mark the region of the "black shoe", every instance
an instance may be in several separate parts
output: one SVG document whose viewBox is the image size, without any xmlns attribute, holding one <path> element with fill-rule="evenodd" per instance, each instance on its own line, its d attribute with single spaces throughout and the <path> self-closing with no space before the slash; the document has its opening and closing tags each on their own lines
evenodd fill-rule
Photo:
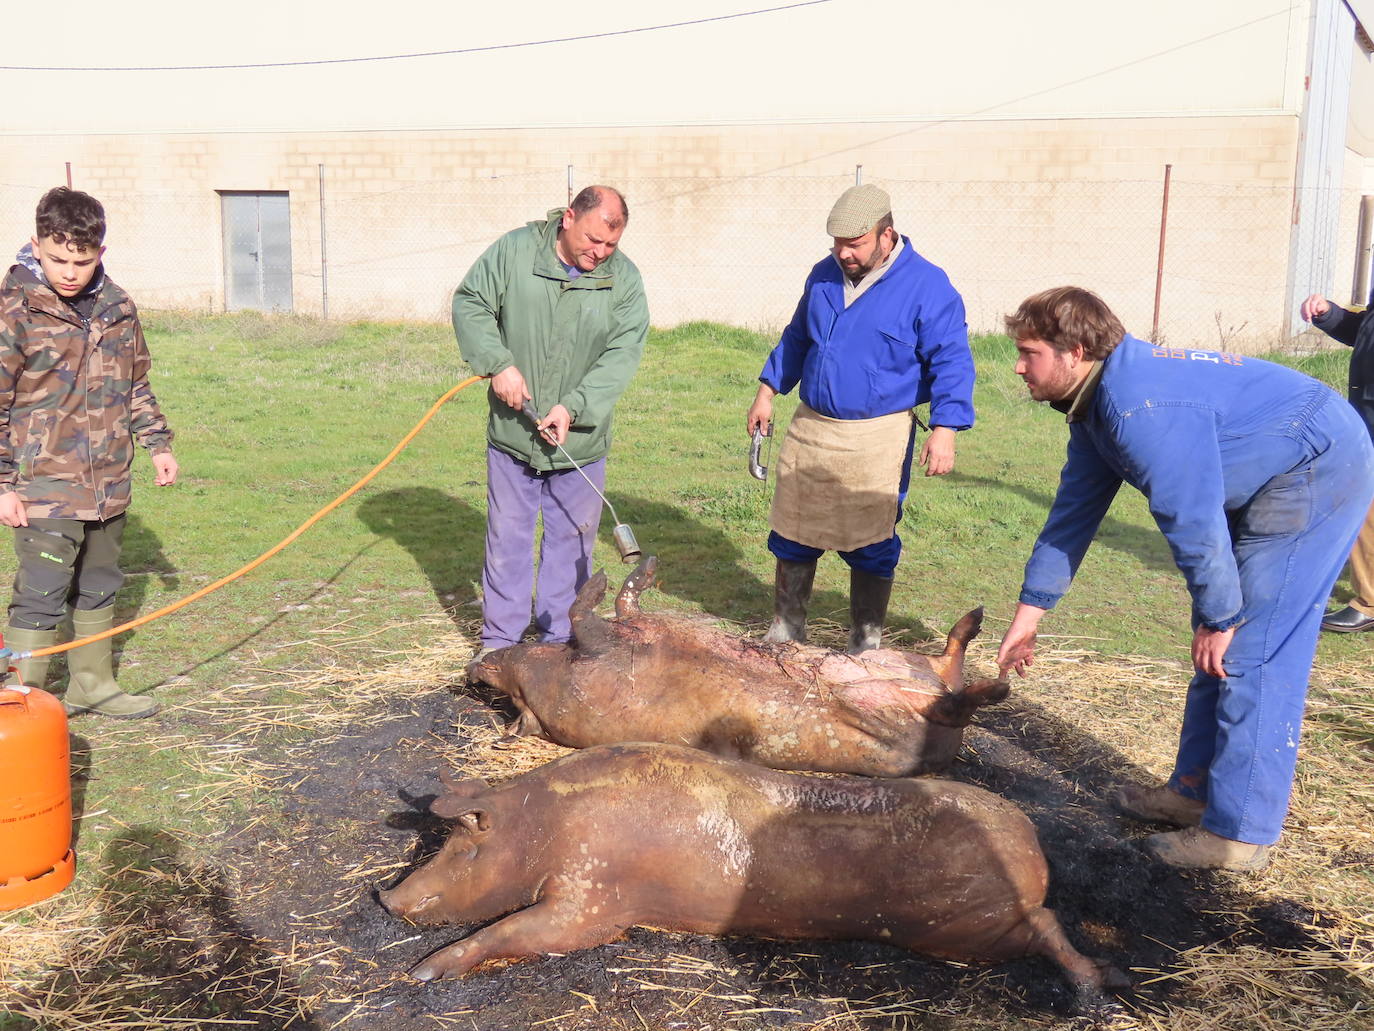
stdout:
<svg viewBox="0 0 1374 1031">
<path fill-rule="evenodd" d="M 1345 633 L 1363 632 L 1374 629 L 1374 616 L 1367 615 L 1352 607 L 1348 606 L 1338 611 L 1329 613 L 1324 616 L 1321 622 L 1321 630 Z"/>
</svg>

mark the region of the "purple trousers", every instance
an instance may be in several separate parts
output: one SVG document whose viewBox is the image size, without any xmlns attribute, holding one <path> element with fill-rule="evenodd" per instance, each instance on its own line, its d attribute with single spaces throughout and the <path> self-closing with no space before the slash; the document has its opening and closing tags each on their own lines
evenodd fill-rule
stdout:
<svg viewBox="0 0 1374 1031">
<path fill-rule="evenodd" d="M 488 510 L 482 583 L 484 595 L 481 647 L 501 648 L 518 643 L 531 622 L 531 596 L 535 627 L 541 641 L 565 642 L 572 636 L 568 612 L 578 590 L 591 576 L 591 559 L 603 505 L 600 497 L 577 470 L 539 471 L 489 445 L 487 452 L 488 484 Z M 589 478 L 604 491 L 605 458 L 581 466 Z M 543 527 L 537 574 L 534 567 L 536 520 L 542 513 Z"/>
</svg>

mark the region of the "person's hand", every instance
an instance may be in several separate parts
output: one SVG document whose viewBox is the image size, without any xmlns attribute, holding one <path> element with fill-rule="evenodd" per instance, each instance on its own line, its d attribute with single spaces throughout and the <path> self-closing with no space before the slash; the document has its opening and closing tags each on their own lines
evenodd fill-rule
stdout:
<svg viewBox="0 0 1374 1031">
<path fill-rule="evenodd" d="M 173 454 L 169 451 L 152 455 L 151 460 L 155 469 L 155 484 L 159 486 L 171 485 L 175 483 L 179 472 L 179 466 Z"/>
<path fill-rule="evenodd" d="M 919 464 L 926 468 L 926 476 L 937 476 L 946 474 L 954 468 L 956 431 L 948 427 L 936 426 L 931 429 L 930 434 L 923 443 L 919 456 Z"/>
<path fill-rule="evenodd" d="M 746 417 L 746 434 L 752 437 L 756 430 L 767 433 L 772 421 L 772 400 L 776 393 L 768 384 L 760 384 L 759 389 Z"/>
<path fill-rule="evenodd" d="M 1235 628 L 1219 631 L 1200 626 L 1195 631 L 1192 646 L 1192 659 L 1195 669 L 1203 673 L 1220 678 L 1226 678 L 1226 673 L 1223 666 L 1223 659 L 1234 635 Z"/>
<path fill-rule="evenodd" d="M 1000 677 L 1005 677 L 1007 670 L 1014 668 L 1019 676 L 1025 677 L 1025 671 L 1033 665 L 1038 623 L 1047 610 L 1023 603 L 1019 603 L 1011 624 L 1003 637 L 996 659 Z"/>
<path fill-rule="evenodd" d="M 8 491 L 0 495 L 0 524 L 13 528 L 29 526 L 24 503 L 16 491 Z"/>
<path fill-rule="evenodd" d="M 517 411 L 521 409 L 525 402 L 533 400 L 521 371 L 513 365 L 491 377 L 492 390 L 501 401 Z"/>
<path fill-rule="evenodd" d="M 1301 317 L 1306 321 L 1310 322 L 1319 317 L 1325 316 L 1330 310 L 1331 306 L 1328 300 L 1320 293 L 1309 295 L 1302 303 L 1300 309 Z"/>
<path fill-rule="evenodd" d="M 539 431 L 547 439 L 560 445 L 566 443 L 571 421 L 571 415 L 563 405 L 559 404 L 554 406 L 539 424 Z"/>
</svg>

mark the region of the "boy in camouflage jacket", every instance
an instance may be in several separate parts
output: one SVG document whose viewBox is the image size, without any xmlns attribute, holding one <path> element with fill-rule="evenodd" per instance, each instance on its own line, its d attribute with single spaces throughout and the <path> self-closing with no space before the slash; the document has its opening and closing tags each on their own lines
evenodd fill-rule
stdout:
<svg viewBox="0 0 1374 1031">
<path fill-rule="evenodd" d="M 115 593 L 124 580 L 118 562 L 131 487 L 131 468 L 135 439 L 150 451 L 158 485 L 174 484 L 179 470 L 170 448 L 172 434 L 147 381 L 150 359 L 133 301 L 103 273 L 105 218 L 101 204 L 85 193 L 58 186 L 42 196 L 36 212 L 36 232 L 0 285 L 0 523 L 14 528 L 18 565 L 4 638 L 15 653 L 51 647 L 69 610 L 76 639 L 96 635 L 113 627 Z M 70 677 L 65 699 L 68 712 L 94 712 L 123 719 L 151 716 L 159 707 L 152 699 L 121 693 L 113 678 L 111 641 L 107 638 L 68 652 Z M 18 668 L 23 683 L 41 687 L 47 672 L 47 657 L 23 659 Z"/>
</svg>

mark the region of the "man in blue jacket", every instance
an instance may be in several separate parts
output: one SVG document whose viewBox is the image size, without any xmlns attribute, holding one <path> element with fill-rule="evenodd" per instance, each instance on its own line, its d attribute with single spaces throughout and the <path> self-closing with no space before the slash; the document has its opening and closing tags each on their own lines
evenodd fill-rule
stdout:
<svg viewBox="0 0 1374 1031">
<path fill-rule="evenodd" d="M 838 551 L 851 570 L 851 629 L 847 648 L 851 655 L 879 646 L 902 540 L 895 531 L 908 487 L 915 439 L 914 406 L 929 401 L 932 430 L 918 454 L 927 476 L 944 475 L 954 467 L 955 432 L 973 426 L 973 369 L 962 300 L 942 270 L 925 259 L 894 229 L 889 196 L 875 185 L 847 189 L 833 207 L 826 225 L 833 242 L 831 254 L 812 269 L 793 318 L 762 369 L 757 395 L 746 416 L 748 434 L 771 425 L 773 397 L 800 385 L 800 400 L 779 455 L 768 546 L 776 558 L 774 617 L 766 641 L 805 640 L 806 613 L 818 558 L 827 550 Z"/>
<path fill-rule="evenodd" d="M 1022 674 L 1032 664 L 1038 623 L 1064 593 L 1122 482 L 1143 492 L 1192 595 L 1194 677 L 1189 686 L 1174 771 L 1165 786 L 1123 785 L 1112 802 L 1127 816 L 1184 828 L 1147 837 L 1144 846 L 1164 862 L 1181 867 L 1257 870 L 1266 865 L 1288 809 L 1304 702 L 1324 604 L 1374 495 L 1374 449 L 1358 415 L 1332 389 L 1294 370 L 1246 356 L 1152 345 L 1129 336 L 1102 300 L 1086 290 L 1065 286 L 1030 297 L 1005 321 L 1019 353 L 1016 369 L 1033 397 L 1066 413 L 1070 431 L 1067 459 L 1050 513 L 1029 559 L 1015 616 L 1000 645 L 998 665 Z"/>
</svg>

